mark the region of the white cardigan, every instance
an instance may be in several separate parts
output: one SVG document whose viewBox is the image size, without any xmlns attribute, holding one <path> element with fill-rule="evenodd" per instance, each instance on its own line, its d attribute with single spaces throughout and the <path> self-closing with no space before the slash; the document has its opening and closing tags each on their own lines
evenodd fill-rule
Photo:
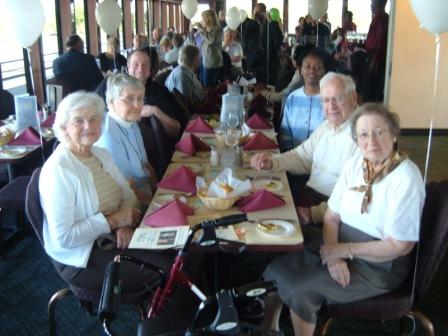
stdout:
<svg viewBox="0 0 448 336">
<path fill-rule="evenodd" d="M 110 228 L 104 215 L 99 212 L 99 201 L 92 174 L 89 168 L 82 164 L 67 147 L 61 143 L 44 165 L 41 172 L 39 183 L 39 189 L 41 204 L 44 212 L 43 237 L 46 252 L 55 260 L 64 264 L 82 268 L 86 268 L 94 242 L 99 235 L 110 232 Z M 106 150 L 94 146 L 91 151 L 101 162 L 105 171 L 109 173 L 112 177 L 123 189 L 123 197 L 120 209 L 136 206 L 137 199 L 128 182 L 113 162 L 109 154 Z"/>
</svg>

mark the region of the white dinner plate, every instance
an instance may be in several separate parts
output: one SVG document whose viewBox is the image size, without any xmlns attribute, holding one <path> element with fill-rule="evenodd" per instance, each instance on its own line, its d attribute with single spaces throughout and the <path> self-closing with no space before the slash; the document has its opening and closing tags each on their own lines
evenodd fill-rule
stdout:
<svg viewBox="0 0 448 336">
<path fill-rule="evenodd" d="M 177 198 L 184 203 L 188 202 L 187 201 L 187 200 L 184 196 L 173 194 L 163 194 L 159 195 L 153 199 L 153 202 L 155 206 L 160 207 L 176 198 Z"/>
<path fill-rule="evenodd" d="M 22 147 L 16 146 L 18 147 L 0 148 L 0 154 L 2 157 L 9 158 L 14 158 L 22 156 L 26 151 L 27 149 L 26 147 Z"/>
<path fill-rule="evenodd" d="M 261 189 L 265 189 L 269 191 L 278 191 L 283 189 L 284 187 L 283 183 L 282 182 L 270 179 L 263 179 L 259 180 L 256 180 L 254 183 L 254 187 L 259 190 Z"/>
<path fill-rule="evenodd" d="M 294 225 L 287 221 L 281 220 L 268 219 L 266 220 L 262 220 L 257 223 L 256 224 L 257 231 L 262 234 L 267 236 L 274 237 L 288 236 L 293 234 L 295 230 Z"/>
</svg>

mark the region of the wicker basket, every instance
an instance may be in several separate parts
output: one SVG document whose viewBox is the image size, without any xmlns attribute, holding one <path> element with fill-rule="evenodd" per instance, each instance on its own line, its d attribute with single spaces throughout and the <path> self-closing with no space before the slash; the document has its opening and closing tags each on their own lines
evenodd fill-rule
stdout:
<svg viewBox="0 0 448 336">
<path fill-rule="evenodd" d="M 197 193 L 197 195 L 200 199 L 204 205 L 206 207 L 213 210 L 226 210 L 232 207 L 234 204 L 239 198 L 240 197 L 227 197 L 229 198 L 214 197 L 206 196 L 206 191 L 200 190 Z"/>
</svg>

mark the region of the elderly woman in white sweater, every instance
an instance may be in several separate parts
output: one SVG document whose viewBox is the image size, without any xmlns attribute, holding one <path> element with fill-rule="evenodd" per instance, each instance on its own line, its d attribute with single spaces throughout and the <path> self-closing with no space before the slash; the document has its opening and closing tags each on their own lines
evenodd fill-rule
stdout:
<svg viewBox="0 0 448 336">
<path fill-rule="evenodd" d="M 100 136 L 105 109 L 105 105 L 101 98 L 95 94 L 78 91 L 67 96 L 59 105 L 54 126 L 56 136 L 61 143 L 43 166 L 39 182 L 39 189 L 42 207 L 44 212 L 43 235 L 46 252 L 52 259 L 60 275 L 67 283 L 83 288 L 100 291 L 106 266 L 117 254 L 124 253 L 147 260 L 149 252 L 138 250 L 125 250 L 128 246 L 136 226 L 140 223 L 141 213 L 137 206 L 137 199 L 128 182 L 119 170 L 106 150 L 93 146 Z M 124 263 L 123 282 L 124 293 L 138 294 L 146 291 L 145 284 L 156 285 L 159 279 L 154 271 L 141 271 L 139 266 Z M 165 269 L 168 268 L 170 257 L 160 255 L 150 261 Z M 115 243 L 106 250 L 101 248 L 99 243 L 106 234 Z"/>
</svg>

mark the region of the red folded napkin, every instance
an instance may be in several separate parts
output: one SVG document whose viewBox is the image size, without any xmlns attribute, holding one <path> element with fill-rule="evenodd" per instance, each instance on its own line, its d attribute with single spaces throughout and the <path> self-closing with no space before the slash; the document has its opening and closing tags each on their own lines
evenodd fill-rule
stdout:
<svg viewBox="0 0 448 336">
<path fill-rule="evenodd" d="M 30 127 L 29 127 L 23 131 L 19 136 L 9 142 L 8 145 L 22 146 L 25 145 L 40 145 L 41 143 L 41 139 L 40 135 L 34 128 Z"/>
<path fill-rule="evenodd" d="M 46 119 L 41 123 L 41 127 L 46 127 L 48 128 L 53 126 L 55 120 L 56 114 L 57 113 L 54 113 L 52 114 Z"/>
<path fill-rule="evenodd" d="M 169 202 L 145 217 L 142 222 L 146 225 L 154 227 L 164 227 L 173 226 L 188 225 L 187 216 L 194 215 L 194 209 L 189 206 L 183 202 L 176 199 Z"/>
<path fill-rule="evenodd" d="M 197 151 L 209 151 L 210 147 L 196 136 L 193 134 L 189 134 L 181 139 L 176 145 L 175 148 L 180 151 L 190 156 L 193 156 L 196 152 Z"/>
<path fill-rule="evenodd" d="M 250 117 L 254 114 L 258 114 L 262 116 L 267 116 L 270 114 L 267 110 L 268 104 L 269 104 L 265 97 L 260 94 L 259 94 L 255 96 L 255 97 L 251 102 L 249 107 L 248 114 Z"/>
<path fill-rule="evenodd" d="M 183 165 L 174 171 L 169 175 L 161 180 L 157 185 L 157 187 L 173 190 L 191 193 L 196 193 L 196 179 L 197 175 L 189 168 Z"/>
<path fill-rule="evenodd" d="M 253 116 L 248 119 L 246 123 L 250 128 L 257 129 L 271 129 L 272 127 L 272 125 L 268 123 L 265 119 L 260 116 L 259 114 L 255 113 Z"/>
<path fill-rule="evenodd" d="M 267 190 L 263 189 L 255 192 L 249 195 L 238 200 L 237 205 L 241 211 L 246 212 L 250 212 L 283 206 L 285 202 L 281 197 Z"/>
<path fill-rule="evenodd" d="M 278 145 L 269 138 L 266 136 L 261 132 L 256 132 L 243 147 L 244 150 L 264 150 L 277 149 Z"/>
<path fill-rule="evenodd" d="M 213 128 L 199 116 L 189 122 L 185 130 L 187 132 L 209 133 L 213 133 Z"/>
</svg>

